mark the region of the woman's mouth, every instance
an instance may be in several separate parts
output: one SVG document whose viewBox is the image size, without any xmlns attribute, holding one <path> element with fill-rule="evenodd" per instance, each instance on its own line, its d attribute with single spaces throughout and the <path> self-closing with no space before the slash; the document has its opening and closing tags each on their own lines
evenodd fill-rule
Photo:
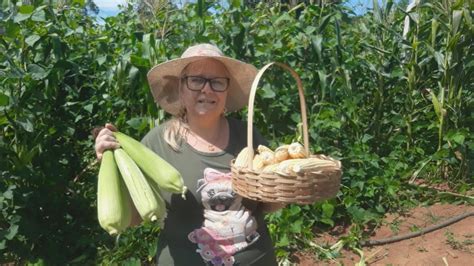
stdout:
<svg viewBox="0 0 474 266">
<path fill-rule="evenodd" d="M 198 103 L 205 104 L 203 103 L 214 104 L 217 102 L 215 100 L 205 99 L 198 99 Z"/>
</svg>

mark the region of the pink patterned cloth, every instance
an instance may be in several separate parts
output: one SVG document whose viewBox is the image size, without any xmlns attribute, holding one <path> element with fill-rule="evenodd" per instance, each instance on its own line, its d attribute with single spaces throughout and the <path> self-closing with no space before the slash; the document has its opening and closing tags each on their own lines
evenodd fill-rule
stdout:
<svg viewBox="0 0 474 266">
<path fill-rule="evenodd" d="M 211 168 L 204 169 L 204 178 L 198 181 L 198 188 L 197 192 L 201 193 L 202 201 L 204 208 L 204 222 L 202 227 L 191 232 L 188 236 L 189 240 L 198 245 L 197 251 L 205 261 L 210 262 L 214 265 L 233 265 L 234 261 L 233 255 L 237 252 L 244 249 L 255 242 L 259 239 L 259 235 L 256 231 L 257 225 L 255 218 L 251 215 L 250 211 L 242 205 L 242 197 L 232 191 L 231 173 L 223 173 Z"/>
</svg>

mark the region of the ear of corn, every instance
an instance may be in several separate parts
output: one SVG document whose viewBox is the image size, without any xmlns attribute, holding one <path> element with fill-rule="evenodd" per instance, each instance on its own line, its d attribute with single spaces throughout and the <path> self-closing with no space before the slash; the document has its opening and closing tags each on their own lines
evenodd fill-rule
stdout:
<svg viewBox="0 0 474 266">
<path fill-rule="evenodd" d="M 132 159 L 123 149 L 119 148 L 114 150 L 114 154 L 117 165 L 134 204 L 143 221 L 155 221 L 163 218 L 163 216 L 165 205 L 159 201 L 144 175 L 140 170 L 136 163 Z"/>
<path fill-rule="evenodd" d="M 263 161 L 264 165 L 268 165 L 276 163 L 275 156 L 274 158 L 274 153 L 272 151 L 264 150 L 259 154 Z"/>
<path fill-rule="evenodd" d="M 97 199 L 98 220 L 101 227 L 111 235 L 115 235 L 120 233 L 126 229 L 130 225 L 132 213 L 130 197 L 121 179 L 119 171 L 115 162 L 113 151 L 107 150 L 103 154 L 98 176 Z"/>
<path fill-rule="evenodd" d="M 240 151 L 236 158 L 235 163 L 234 161 L 234 166 L 239 167 L 244 167 L 242 168 L 248 167 L 249 158 L 251 157 L 250 150 L 248 147 L 246 147 Z"/>
<path fill-rule="evenodd" d="M 258 171 L 263 169 L 265 165 L 263 159 L 260 155 L 261 154 L 257 154 L 253 159 L 252 166 L 253 164 L 253 170 L 257 170 Z"/>
<path fill-rule="evenodd" d="M 307 155 L 304 148 L 300 143 L 296 142 L 289 145 L 288 150 L 289 155 L 292 159 L 305 158 L 307 157 Z"/>
<path fill-rule="evenodd" d="M 273 173 L 277 171 L 278 164 L 271 164 L 266 166 L 262 169 L 262 173 Z"/>
<path fill-rule="evenodd" d="M 120 132 L 114 132 L 114 135 L 117 139 L 120 145 L 135 162 L 146 175 L 161 188 L 169 192 L 182 194 L 183 198 L 187 189 L 184 183 L 181 175 L 174 167 L 148 148 L 138 141 Z"/>
<path fill-rule="evenodd" d="M 274 156 L 275 154 L 275 160 L 276 162 L 280 162 L 291 158 L 289 156 L 288 149 L 289 145 L 283 145 L 279 147 L 275 150 Z"/>
<path fill-rule="evenodd" d="M 336 169 L 337 167 L 336 163 L 332 161 L 314 158 L 307 158 L 301 162 L 293 165 L 293 170 L 295 173 L 312 172 L 322 171 L 323 170 Z"/>
<path fill-rule="evenodd" d="M 266 152 L 270 152 L 273 153 L 273 152 L 269 147 L 262 145 L 258 145 L 257 150 L 260 153 Z"/>
<path fill-rule="evenodd" d="M 295 173 L 296 172 L 292 169 L 295 165 L 303 163 L 306 159 L 289 159 L 279 163 L 276 169 L 276 172 L 280 172 L 285 174 L 288 175 L 294 175 Z"/>
</svg>

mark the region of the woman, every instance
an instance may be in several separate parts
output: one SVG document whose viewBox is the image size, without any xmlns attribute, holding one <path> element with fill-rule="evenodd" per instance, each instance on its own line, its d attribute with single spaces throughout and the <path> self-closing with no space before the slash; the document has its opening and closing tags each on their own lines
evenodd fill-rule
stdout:
<svg viewBox="0 0 474 266">
<path fill-rule="evenodd" d="M 161 108 L 173 115 L 172 119 L 152 130 L 142 139 L 143 143 L 175 167 L 181 174 L 188 189 L 185 201 L 180 195 L 162 193 L 167 205 L 168 215 L 159 238 L 157 260 L 160 265 L 277 265 L 269 233 L 264 221 L 264 212 L 274 211 L 284 206 L 277 204 L 257 202 L 242 198 L 231 190 L 230 173 L 230 162 L 246 145 L 246 123 L 225 116 L 225 111 L 237 111 L 247 104 L 250 88 L 258 70 L 254 66 L 224 56 L 218 48 L 209 44 L 200 44 L 188 48 L 180 58 L 157 65 L 148 74 L 148 80 L 155 100 Z M 99 160 L 105 150 L 119 147 L 111 132 L 117 129 L 108 123 L 99 133 L 96 139 L 95 150 Z M 258 133 L 254 132 L 254 146 L 267 143 Z"/>
</svg>

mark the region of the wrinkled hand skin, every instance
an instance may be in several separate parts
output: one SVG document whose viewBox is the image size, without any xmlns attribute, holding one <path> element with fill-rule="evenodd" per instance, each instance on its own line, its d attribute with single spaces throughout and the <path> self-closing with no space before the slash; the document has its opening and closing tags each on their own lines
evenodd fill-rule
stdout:
<svg viewBox="0 0 474 266">
<path fill-rule="evenodd" d="M 103 151 L 111 149 L 111 150 L 115 149 L 120 148 L 120 146 L 113 134 L 113 132 L 118 131 L 116 127 L 110 123 L 106 123 L 104 127 L 98 127 L 93 129 L 92 132 L 93 136 L 95 140 L 95 147 L 96 156 L 99 161 L 102 159 Z"/>
</svg>

